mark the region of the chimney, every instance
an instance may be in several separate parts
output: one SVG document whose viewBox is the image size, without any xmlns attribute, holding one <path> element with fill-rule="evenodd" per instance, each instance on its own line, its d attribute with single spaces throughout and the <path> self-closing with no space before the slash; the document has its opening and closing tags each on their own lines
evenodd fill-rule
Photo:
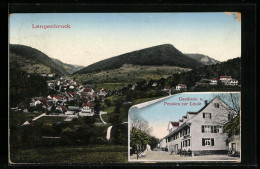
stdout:
<svg viewBox="0 0 260 169">
<path fill-rule="evenodd" d="M 206 106 L 208 103 L 208 101 L 207 100 L 204 101 L 205 103 Z"/>
</svg>

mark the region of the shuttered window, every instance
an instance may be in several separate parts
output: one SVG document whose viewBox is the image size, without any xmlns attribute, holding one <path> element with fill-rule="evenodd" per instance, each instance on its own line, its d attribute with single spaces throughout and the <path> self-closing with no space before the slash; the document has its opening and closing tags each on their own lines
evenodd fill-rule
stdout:
<svg viewBox="0 0 260 169">
<path fill-rule="evenodd" d="M 204 133 L 205 132 L 204 127 L 204 125 L 202 125 L 201 128 L 202 133 Z"/>
<path fill-rule="evenodd" d="M 211 138 L 211 146 L 214 146 L 214 138 Z"/>
<path fill-rule="evenodd" d="M 214 138 L 202 138 L 202 146 L 214 146 Z"/>
</svg>

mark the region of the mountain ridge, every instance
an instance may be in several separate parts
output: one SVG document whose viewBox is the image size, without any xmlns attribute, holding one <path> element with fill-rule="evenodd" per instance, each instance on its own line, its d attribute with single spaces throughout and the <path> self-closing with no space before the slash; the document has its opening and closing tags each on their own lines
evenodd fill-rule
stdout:
<svg viewBox="0 0 260 169">
<path fill-rule="evenodd" d="M 211 65 L 216 64 L 221 62 L 217 60 L 210 57 L 206 55 L 195 53 L 185 53 L 185 55 L 186 55 L 198 61 L 199 61 L 205 65 Z"/>
<path fill-rule="evenodd" d="M 163 45 L 159 45 L 146 48 L 126 53 L 106 59 L 103 60 L 90 65 L 78 71 L 73 73 L 73 75 L 78 74 L 80 74 L 96 72 L 104 70 L 110 70 L 114 69 L 119 68 L 125 64 L 156 66 L 162 65 L 177 66 L 186 68 L 190 68 L 192 69 L 204 66 L 202 63 L 188 56 L 187 56 L 174 47 L 173 45 L 169 44 L 161 44 Z"/>
<path fill-rule="evenodd" d="M 68 75 L 69 73 L 62 67 L 54 62 L 51 58 L 41 51 L 37 49 L 25 45 L 15 44 L 10 44 L 9 47 L 9 57 L 10 65 L 12 68 L 14 67 L 19 69 L 28 73 L 38 73 L 36 74 L 45 73 L 55 73 L 59 75 Z"/>
</svg>

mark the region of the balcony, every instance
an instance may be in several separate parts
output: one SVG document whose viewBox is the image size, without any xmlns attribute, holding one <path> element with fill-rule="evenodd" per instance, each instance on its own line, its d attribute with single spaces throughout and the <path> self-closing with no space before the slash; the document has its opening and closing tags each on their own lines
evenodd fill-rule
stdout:
<svg viewBox="0 0 260 169">
<path fill-rule="evenodd" d="M 182 137 L 185 139 L 190 137 L 190 133 L 189 133 L 185 135 Z"/>
</svg>

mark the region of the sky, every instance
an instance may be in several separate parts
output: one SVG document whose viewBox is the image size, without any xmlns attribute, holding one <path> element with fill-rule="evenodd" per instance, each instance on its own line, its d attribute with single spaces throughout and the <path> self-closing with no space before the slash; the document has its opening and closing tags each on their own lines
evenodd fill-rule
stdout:
<svg viewBox="0 0 260 169">
<path fill-rule="evenodd" d="M 46 54 L 50 57 L 58 59 L 66 63 L 87 66 L 101 60 L 140 49 L 163 44 L 171 44 L 183 53 L 198 53 L 206 55 L 220 61 L 224 61 L 241 56 L 241 15 L 237 19 L 238 13 L 222 12 L 212 13 L 206 13 L 66 13 L 29 13 L 25 14 L 17 13 L 10 15 L 9 26 L 9 40 L 10 44 L 18 44 L 30 46 L 39 50 Z M 39 28 L 32 28 L 38 25 L 65 25 L 69 24 L 71 28 L 51 28 L 47 29 Z"/>
<path fill-rule="evenodd" d="M 205 104 L 204 101 L 207 99 L 208 103 L 214 98 L 219 95 L 223 101 L 229 105 L 232 109 L 232 106 L 229 95 L 231 93 L 223 92 L 215 92 L 217 93 L 211 92 L 201 92 L 195 93 L 197 92 L 188 93 L 186 92 L 184 93 L 177 94 L 160 101 L 142 108 L 136 108 L 134 107 L 130 109 L 129 113 L 130 117 L 135 113 L 139 113 L 143 119 L 147 120 L 149 125 L 152 129 L 151 135 L 152 135 L 160 139 L 161 138 L 165 137 L 165 136 L 170 133 L 167 131 L 167 126 L 168 128 L 169 121 L 178 121 L 189 112 L 196 112 L 200 110 Z M 190 98 L 196 98 L 197 100 L 198 101 L 192 101 L 196 103 L 198 102 L 202 104 L 201 105 L 190 106 L 190 101 L 180 101 L 179 99 L 180 97 L 185 98 L 189 97 Z M 185 106 L 179 105 L 181 106 L 167 105 L 163 103 L 165 102 L 172 103 L 174 102 L 182 104 L 183 103 L 189 103 L 187 104 L 189 105 Z M 234 92 L 234 94 L 238 95 L 238 98 L 240 98 L 240 93 Z"/>
</svg>

